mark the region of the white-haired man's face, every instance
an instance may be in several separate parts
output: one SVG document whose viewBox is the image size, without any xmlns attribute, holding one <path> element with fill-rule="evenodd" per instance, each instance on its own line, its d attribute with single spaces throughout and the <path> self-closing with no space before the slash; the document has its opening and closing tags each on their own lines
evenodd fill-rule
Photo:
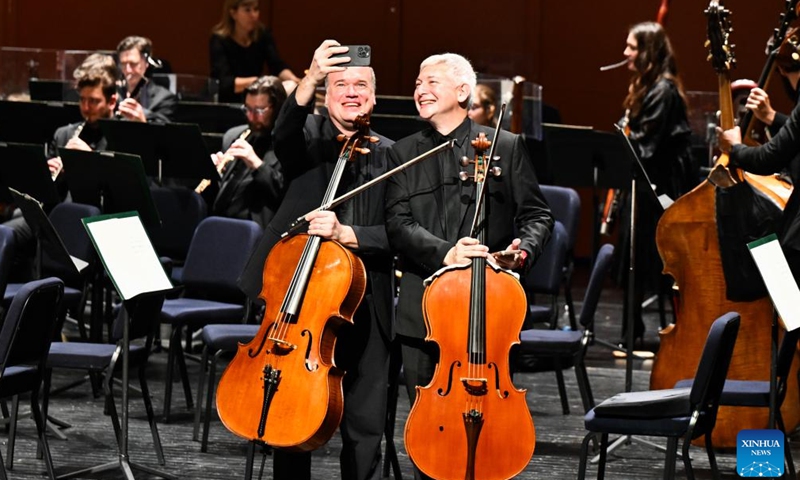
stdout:
<svg viewBox="0 0 800 480">
<path fill-rule="evenodd" d="M 449 72 L 447 67 L 443 64 L 425 66 L 421 69 L 415 85 L 414 98 L 420 117 L 428 121 L 434 120 L 438 117 L 447 115 L 459 110 L 465 110 L 460 106 L 469 96 L 469 87 L 464 84 L 458 83 Z"/>
</svg>

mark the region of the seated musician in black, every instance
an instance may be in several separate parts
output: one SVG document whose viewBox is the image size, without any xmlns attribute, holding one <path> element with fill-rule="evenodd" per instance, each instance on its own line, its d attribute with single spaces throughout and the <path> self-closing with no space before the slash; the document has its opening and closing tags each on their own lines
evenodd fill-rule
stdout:
<svg viewBox="0 0 800 480">
<path fill-rule="evenodd" d="M 795 186 L 800 180 L 800 108 L 799 103 L 786 119 L 775 117 L 775 120 L 783 121 L 782 126 L 768 142 L 760 146 L 750 148 L 742 143 L 740 126 L 724 131 L 717 127 L 720 150 L 729 154 L 730 165 L 758 175 L 769 175 L 786 170 Z M 778 229 L 778 236 L 783 250 L 795 279 L 800 281 L 800 195 L 795 187 L 784 209 Z M 776 57 L 776 62 L 779 71 L 791 87 L 791 91 L 797 91 L 800 81 L 800 61 L 794 60 L 800 50 L 792 45 L 784 43 Z M 754 109 L 758 113 L 757 100 L 753 99 Z"/>
<path fill-rule="evenodd" d="M 385 422 L 391 324 L 392 290 L 391 286 L 392 260 L 383 220 L 384 182 L 365 191 L 332 211 L 320 211 L 307 216 L 309 234 L 337 241 L 354 252 L 364 262 L 367 275 L 366 293 L 354 316 L 354 325 L 345 325 L 339 332 L 335 352 L 335 364 L 344 371 L 344 413 L 340 428 L 343 444 L 340 457 L 342 478 L 350 480 L 374 479 L 380 477 L 381 442 Z M 278 116 L 273 132 L 274 147 L 288 186 L 285 197 L 243 273 L 239 286 L 254 300 L 260 294 L 264 264 L 268 253 L 296 218 L 320 206 L 337 162 L 342 143 L 337 140 L 339 133 L 350 137 L 358 131 L 354 121 L 359 114 L 371 114 L 375 101 L 375 75 L 370 67 L 340 67 L 348 58 L 331 58 L 333 54 L 346 53 L 348 49 L 331 40 L 325 40 L 316 51 L 307 74 L 287 100 Z M 343 194 L 387 171 L 386 151 L 393 142 L 372 132 L 380 140 L 368 146 L 370 153 L 357 155 L 356 160 L 348 165 L 337 192 Z M 294 454 L 278 450 L 274 453 L 275 479 L 310 479 L 310 453 Z M 312 114 L 316 88 L 325 83 L 328 117 Z M 265 272 L 286 275 L 292 272 Z"/>
<path fill-rule="evenodd" d="M 212 208 L 212 214 L 222 216 L 256 221 L 263 228 L 269 223 L 283 198 L 284 183 L 280 165 L 272 147 L 272 129 L 277 115 L 286 99 L 286 92 L 280 80 L 273 76 L 262 76 L 247 88 L 243 109 L 249 123 L 228 129 L 223 138 L 223 148 L 226 153 L 219 152 L 212 155 L 215 165 L 220 169 L 220 163 L 228 163 L 224 166 L 220 189 Z"/>
<path fill-rule="evenodd" d="M 98 124 L 98 120 L 112 118 L 117 99 L 116 87 L 116 66 L 112 57 L 101 54 L 92 54 L 74 71 L 80 100 L 80 111 L 84 121 L 62 126 L 56 130 L 53 140 L 47 148 L 48 164 L 51 174 L 57 183 L 63 200 L 66 195 L 66 185 L 61 174 L 63 167 L 59 152 L 62 148 L 89 151 L 106 149 L 106 141 Z M 16 280 L 25 281 L 33 278 L 33 260 L 35 243 L 33 233 L 18 209 L 13 218 L 3 224 L 14 230 L 17 247 L 12 274 Z"/>
<path fill-rule="evenodd" d="M 123 79 L 118 108 L 118 113 L 125 119 L 142 122 L 166 123 L 171 121 L 177 107 L 177 97 L 167 89 L 149 80 L 145 75 L 147 71 L 152 53 L 152 42 L 147 38 L 139 36 L 129 36 L 122 40 L 117 47 L 118 60 Z"/>
</svg>

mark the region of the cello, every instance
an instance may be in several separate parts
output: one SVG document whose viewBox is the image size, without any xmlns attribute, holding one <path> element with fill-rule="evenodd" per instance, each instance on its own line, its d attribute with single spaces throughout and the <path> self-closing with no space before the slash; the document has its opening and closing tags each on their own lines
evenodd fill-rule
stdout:
<svg viewBox="0 0 800 480">
<path fill-rule="evenodd" d="M 527 466 L 533 454 L 535 443 L 535 430 L 525 397 L 525 390 L 517 390 L 511 382 L 509 370 L 509 349 L 518 342 L 527 304 L 524 292 L 516 275 L 487 262 L 486 258 L 479 257 L 466 264 L 445 267 L 432 276 L 423 296 L 423 313 L 428 334 L 426 340 L 439 344 L 440 356 L 432 382 L 424 387 L 416 386 L 417 394 L 405 427 L 404 438 L 406 450 L 416 466 L 427 475 L 439 479 L 491 480 L 512 478 Z M 490 143 L 482 132 L 473 142 L 477 206 L 471 236 L 480 228 L 477 238 L 484 244 L 482 204 L 486 188 L 484 181 L 487 174 L 500 175 L 499 169 L 488 167 L 492 154 L 484 155 Z M 508 436 L 512 431 L 515 436 L 512 442 Z"/>
<path fill-rule="evenodd" d="M 660 347 L 653 365 L 650 382 L 650 389 L 672 388 L 678 380 L 693 377 L 702 351 L 705 338 L 713 320 L 727 311 L 737 311 L 744 320 L 739 337 L 747 340 L 736 343 L 727 378 L 734 380 L 767 380 L 770 372 L 770 347 L 773 310 L 770 300 L 765 297 L 751 301 L 732 301 L 726 296 L 726 280 L 723 273 L 717 222 L 717 189 L 727 189 L 743 181 L 781 207 L 780 196 L 763 187 L 757 176 L 745 174 L 740 170 L 728 167 L 729 157 L 723 154 L 706 180 L 666 209 L 657 226 L 656 243 L 664 265 L 664 273 L 671 275 L 680 289 L 673 304 L 678 321 L 660 332 Z M 734 118 L 729 71 L 732 64 L 732 52 L 728 42 L 730 27 L 727 10 L 712 0 L 706 12 L 709 22 L 709 42 L 711 58 L 718 73 L 721 113 L 720 122 L 723 129 L 734 128 Z M 733 447 L 739 430 L 766 428 L 769 413 L 764 409 L 721 406 L 712 437 L 714 446 Z M 800 419 L 795 361 L 782 412 L 787 430 L 792 430 Z"/>
<path fill-rule="evenodd" d="M 263 273 L 263 287 L 259 296 L 267 303 L 261 327 L 251 342 L 239 345 L 236 355 L 222 375 L 217 390 L 217 409 L 223 424 L 233 433 L 249 440 L 295 451 L 311 451 L 329 440 L 340 423 L 343 412 L 342 370 L 335 366 L 333 358 L 337 330 L 346 323 L 352 323 L 352 318 L 363 297 L 366 286 L 365 267 L 359 258 L 336 241 L 323 241 L 320 237 L 306 234 L 286 236 L 272 248 L 266 261 Z M 370 151 L 364 146 L 379 139 L 369 136 L 369 117 L 361 114 L 354 122 L 359 131 L 345 141 L 322 203 L 326 205 L 333 199 L 346 166 L 358 153 L 365 154 Z"/>
</svg>

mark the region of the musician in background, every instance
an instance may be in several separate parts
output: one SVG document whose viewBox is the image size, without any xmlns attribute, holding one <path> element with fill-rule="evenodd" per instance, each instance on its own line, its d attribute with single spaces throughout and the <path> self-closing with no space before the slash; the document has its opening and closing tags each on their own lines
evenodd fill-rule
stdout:
<svg viewBox="0 0 800 480">
<path fill-rule="evenodd" d="M 380 479 L 381 442 L 385 424 L 390 342 L 392 335 L 391 317 L 392 299 L 392 258 L 384 226 L 383 201 L 385 185 L 383 181 L 331 211 L 320 211 L 307 216 L 309 234 L 337 241 L 354 252 L 364 263 L 367 274 L 367 286 L 365 296 L 354 316 L 354 325 L 344 325 L 339 331 L 334 357 L 336 366 L 344 370 L 344 413 L 340 427 L 343 443 L 340 459 L 341 477 L 349 480 Z M 340 134 L 350 137 L 358 131 L 354 121 L 359 114 L 371 114 L 375 101 L 376 80 L 371 67 L 339 67 L 349 57 L 331 58 L 334 54 L 346 53 L 348 49 L 333 40 L 326 40 L 316 50 L 307 74 L 286 101 L 278 116 L 273 132 L 274 148 L 288 186 L 285 196 L 275 216 L 266 228 L 262 240 L 247 265 L 240 281 L 241 287 L 254 302 L 261 290 L 264 264 L 269 251 L 298 217 L 321 206 L 343 144 L 336 138 Z M 342 194 L 379 176 L 387 170 L 386 153 L 391 141 L 372 132 L 380 141 L 368 145 L 370 154 L 357 154 L 354 162 L 348 163 L 337 192 Z M 297 480 L 310 479 L 310 453 L 291 454 L 277 449 L 274 453 L 275 479 Z M 313 115 L 316 88 L 324 84 L 326 88 L 325 101 L 329 116 Z M 274 275 L 292 272 L 267 272 Z"/>
<path fill-rule="evenodd" d="M 495 91 L 490 86 L 483 84 L 477 84 L 473 93 L 473 102 L 468 112 L 469 118 L 478 124 L 488 126 L 494 128 L 497 124 L 495 115 L 497 102 Z"/>
<path fill-rule="evenodd" d="M 245 101 L 242 107 L 249 123 L 228 129 L 223 138 L 223 148 L 226 153 L 219 152 L 212 155 L 215 165 L 220 169 L 220 163 L 230 162 L 224 168 L 219 192 L 212 208 L 212 214 L 222 216 L 256 221 L 263 228 L 269 223 L 283 198 L 284 183 L 280 165 L 272 147 L 272 130 L 277 115 L 286 99 L 286 93 L 281 81 L 275 76 L 262 76 L 246 89 Z"/>
<path fill-rule="evenodd" d="M 698 183 L 698 172 L 691 157 L 690 128 L 688 121 L 685 96 L 669 38 L 661 25 L 654 22 L 644 22 L 633 26 L 629 31 L 624 52 L 629 70 L 633 72 L 628 88 L 628 93 L 623 103 L 626 113 L 620 123 L 630 129 L 629 137 L 637 149 L 638 155 L 658 195 L 666 194 L 674 201 Z M 645 328 L 642 316 L 642 306 L 646 289 L 656 292 L 667 292 L 666 279 L 661 273 L 663 268 L 655 243 L 656 226 L 660 216 L 658 208 L 642 195 L 638 200 L 636 283 L 634 290 L 634 312 L 626 312 L 625 318 L 633 317 L 634 339 L 642 339 Z M 620 252 L 628 252 L 630 243 L 629 198 L 620 205 Z M 618 279 L 620 284 L 627 286 L 629 254 L 618 255 Z M 620 344 L 624 344 L 627 326 L 623 324 Z"/>
<path fill-rule="evenodd" d="M 169 123 L 177 107 L 177 97 L 167 89 L 149 80 L 145 75 L 148 68 L 152 51 L 152 42 L 147 38 L 139 36 L 130 36 L 125 38 L 117 45 L 117 52 L 120 69 L 124 80 L 119 102 L 118 113 L 125 119 L 142 122 Z"/>
<path fill-rule="evenodd" d="M 477 124 L 467 117 L 477 76 L 468 60 L 456 53 L 430 56 L 421 63 L 413 97 L 420 116 L 430 124 L 427 128 L 396 143 L 388 154 L 391 169 L 451 139 L 456 141 L 455 147 L 387 179 L 385 202 L 386 227 L 390 244 L 400 257 L 402 276 L 395 326 L 401 346 L 407 391 L 413 405 L 416 393 L 415 386 L 426 386 L 432 379 L 439 355 L 435 345 L 424 341 L 426 334 L 422 308 L 423 280 L 444 266 L 468 263 L 475 257 L 490 257 L 489 252 L 506 251 L 492 256 L 504 268 L 527 270 L 541 254 L 555 223 L 541 191 L 523 140 L 520 136 L 501 131 L 499 138 L 494 140 L 494 130 Z M 470 143 L 481 132 L 497 144 L 496 153 L 500 158 L 501 175 L 487 180 L 486 216 L 487 220 L 485 245 L 469 235 L 475 209 L 475 184 L 459 180 L 461 156 L 474 157 L 474 150 Z"/>
<path fill-rule="evenodd" d="M 741 130 L 739 126 L 724 132 L 717 127 L 720 150 L 729 154 L 730 165 L 758 175 L 768 175 L 783 171 L 788 173 L 795 186 L 800 179 L 800 104 L 797 104 L 789 117 L 774 116 L 773 125 L 782 120 L 782 126 L 768 142 L 758 147 L 749 147 L 742 144 Z M 784 209 L 778 229 L 778 236 L 783 250 L 796 281 L 800 282 L 800 198 L 795 187 Z M 793 59 L 800 51 L 800 47 L 785 41 L 775 59 L 779 71 L 792 91 L 797 91 L 800 84 L 800 61 Z M 762 104 L 757 98 L 752 102 L 748 101 L 748 105 L 754 104 L 754 113 L 759 119 L 763 114 L 765 123 L 769 118 L 758 105 Z M 754 97 L 764 97 L 758 91 Z"/>
<path fill-rule="evenodd" d="M 58 152 L 63 148 L 88 151 L 105 149 L 106 143 L 98 124 L 98 119 L 111 118 L 117 100 L 116 85 L 116 66 L 112 57 L 102 54 L 92 54 L 74 71 L 80 100 L 80 111 L 84 121 L 63 126 L 57 129 L 53 139 L 46 152 L 48 158 L 48 166 L 63 200 L 67 196 L 66 183 L 60 175 L 63 169 L 63 164 Z M 28 281 L 34 279 L 35 238 L 32 230 L 17 208 L 12 218 L 2 225 L 14 229 L 16 247 L 11 270 L 11 275 L 14 281 Z"/>
<path fill-rule="evenodd" d="M 280 58 L 271 32 L 259 20 L 259 2 L 255 0 L 225 0 L 220 21 L 212 29 L 209 46 L 211 77 L 220 80 L 219 101 L 224 102 L 240 102 L 245 88 L 263 73 L 264 66 L 266 62 L 270 74 L 277 76 L 282 80 L 300 81 L 285 62 Z"/>
</svg>

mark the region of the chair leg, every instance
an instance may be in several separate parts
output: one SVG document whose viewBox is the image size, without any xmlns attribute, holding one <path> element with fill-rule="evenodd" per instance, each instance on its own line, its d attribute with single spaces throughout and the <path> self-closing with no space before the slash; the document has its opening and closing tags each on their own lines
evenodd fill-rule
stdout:
<svg viewBox="0 0 800 480">
<path fill-rule="evenodd" d="M 173 370 L 175 367 L 176 349 L 181 348 L 180 335 L 180 327 L 173 325 L 168 348 L 168 356 L 166 372 L 164 406 L 163 414 L 165 423 L 169 423 L 170 417 L 172 390 Z"/>
<path fill-rule="evenodd" d="M 579 390 L 584 408 L 584 413 L 588 413 L 595 406 L 588 374 L 582 359 L 576 362 L 574 367 Z"/>
<path fill-rule="evenodd" d="M 671 480 L 675 478 L 675 466 L 677 454 L 677 449 L 678 441 L 677 437 L 668 437 L 666 451 L 666 456 L 663 480 Z M 684 464 L 687 464 L 688 459 L 684 457 Z M 687 468 L 687 478 L 689 475 L 689 471 Z"/>
<path fill-rule="evenodd" d="M 709 434 L 705 435 L 705 441 L 706 449 L 709 460 L 710 467 L 712 472 L 712 477 L 716 480 L 720 477 L 714 449 L 712 442 L 712 436 L 709 432 Z M 688 469 L 691 469 L 691 463 L 689 457 L 688 446 L 684 446 L 683 454 L 685 463 L 689 460 L 689 465 Z M 788 446 L 784 449 L 787 451 L 789 450 Z M 791 455 L 790 451 L 788 455 Z M 693 471 L 692 474 L 693 477 Z"/>
<path fill-rule="evenodd" d="M 192 396 L 184 352 L 178 351 L 176 354 L 176 361 L 178 368 L 181 382 L 183 387 L 187 411 L 194 408 L 194 400 Z"/>
<path fill-rule="evenodd" d="M 572 295 L 572 279 L 574 268 L 574 263 L 570 261 L 563 278 L 565 299 L 565 304 L 568 308 L 568 313 L 571 330 L 577 331 L 578 329 L 574 305 Z"/>
<path fill-rule="evenodd" d="M 5 427 L 6 433 L 8 433 L 10 429 L 10 414 L 7 403 L 5 400 L 1 400 L 3 401 L 0 401 L 0 412 L 2 412 L 3 418 L 9 421 L 5 423 Z"/>
<path fill-rule="evenodd" d="M 138 373 L 144 406 L 145 406 L 147 418 L 149 423 L 154 444 L 154 448 L 160 465 L 165 465 L 165 459 L 159 434 L 158 432 L 153 409 L 146 377 L 145 369 L 146 363 L 138 369 Z"/>
<path fill-rule="evenodd" d="M 605 468 L 607 459 L 608 441 L 608 433 L 602 433 L 601 436 L 600 452 L 600 456 L 598 466 L 597 480 L 604 480 Z"/>
<path fill-rule="evenodd" d="M 10 428 L 7 449 L 7 453 L 8 469 L 13 469 L 14 450 L 15 444 L 16 430 L 19 408 L 19 398 L 17 394 L 12 397 L 12 407 L 10 419 Z"/>
<path fill-rule="evenodd" d="M 570 412 L 566 390 L 563 373 L 560 360 L 558 357 L 553 358 L 554 366 L 562 409 L 562 413 L 567 416 Z"/>
<path fill-rule="evenodd" d="M 0 455 L 0 480 L 8 480 L 7 473 L 6 475 L 6 470 L 2 457 L 1 453 Z"/>
<path fill-rule="evenodd" d="M 202 396 L 204 391 L 205 382 L 208 370 L 208 345 L 205 345 L 203 349 L 201 360 L 200 375 L 199 375 L 195 413 L 194 418 L 193 433 L 192 437 L 193 441 L 199 441 L 199 429 L 201 413 L 203 406 L 203 400 Z"/>
<path fill-rule="evenodd" d="M 589 443 L 596 439 L 596 434 L 593 432 L 589 432 L 584 438 L 581 445 L 581 451 L 580 456 L 578 476 L 578 480 L 585 480 L 588 454 Z"/>
<path fill-rule="evenodd" d="M 256 445 L 254 441 L 250 441 L 248 447 L 246 459 L 246 468 L 244 478 L 244 480 L 252 480 L 253 472 L 253 467 L 255 451 L 255 445 Z"/>
<path fill-rule="evenodd" d="M 45 462 L 49 478 L 55 480 L 55 474 L 48 442 L 46 435 L 46 418 L 43 412 L 39 407 L 38 388 L 32 391 L 31 396 L 31 409 L 39 437 L 39 439 Z"/>
<path fill-rule="evenodd" d="M 207 452 L 209 432 L 210 430 L 210 422 L 212 411 L 212 405 L 216 381 L 215 377 L 216 373 L 216 364 L 223 352 L 221 351 L 216 352 L 209 364 L 208 381 L 206 396 L 205 419 L 204 417 L 201 447 L 201 452 Z M 199 410 L 200 406 L 195 407 Z"/>
</svg>

